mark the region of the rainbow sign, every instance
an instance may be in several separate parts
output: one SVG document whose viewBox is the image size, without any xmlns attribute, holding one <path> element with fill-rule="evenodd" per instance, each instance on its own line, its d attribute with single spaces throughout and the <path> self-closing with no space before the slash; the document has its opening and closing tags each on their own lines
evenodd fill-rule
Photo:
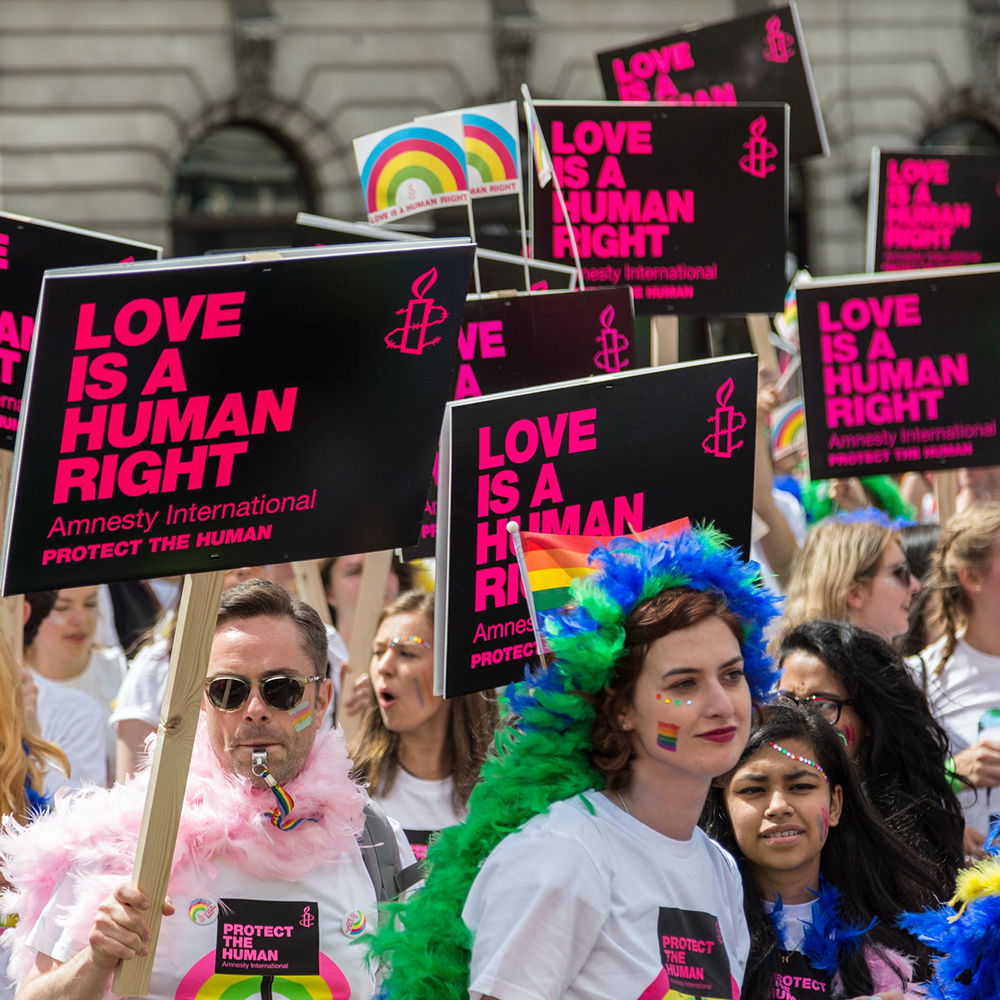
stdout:
<svg viewBox="0 0 1000 1000">
<path fill-rule="evenodd" d="M 434 116 L 433 122 L 422 120 L 356 138 L 353 144 L 370 224 L 379 224 L 411 214 L 435 208 L 468 204 L 469 194 L 465 163 L 464 136 L 460 113 Z"/>
<path fill-rule="evenodd" d="M 517 114 L 516 102 L 510 102 L 464 109 L 461 113 L 471 195 L 474 199 L 520 193 L 521 187 Z"/>
</svg>

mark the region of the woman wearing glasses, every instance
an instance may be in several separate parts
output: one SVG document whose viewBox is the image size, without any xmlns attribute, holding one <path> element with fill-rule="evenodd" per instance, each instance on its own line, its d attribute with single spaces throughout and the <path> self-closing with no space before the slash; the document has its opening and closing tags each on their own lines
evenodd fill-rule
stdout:
<svg viewBox="0 0 1000 1000">
<path fill-rule="evenodd" d="M 388 605 L 383 611 L 374 641 L 369 673 L 373 692 L 351 751 L 357 779 L 368 782 L 371 795 L 393 819 L 399 821 L 417 858 L 423 860 L 432 834 L 463 821 L 467 802 L 499 722 L 496 698 L 484 692 L 448 700 L 433 694 L 433 643 L 434 595 L 421 591 L 409 591 Z"/>
<path fill-rule="evenodd" d="M 931 714 L 925 698 L 899 654 L 882 638 L 841 621 L 819 620 L 804 623 L 783 636 L 780 649 L 780 694 L 822 717 L 840 732 L 874 808 L 914 850 L 932 861 L 946 876 L 939 889 L 943 899 L 951 895 L 956 872 L 962 861 L 963 821 L 960 806 L 946 774 L 945 763 L 950 754 L 948 736 Z"/>
<path fill-rule="evenodd" d="M 960 793 L 966 824 L 966 850 L 969 855 L 979 855 L 993 815 L 1000 812 L 1000 650 L 1000 502 L 989 502 L 974 505 L 952 517 L 943 531 L 932 561 L 930 586 L 933 592 L 932 623 L 944 636 L 908 662 L 922 681 L 933 713 L 950 735 L 955 768 L 974 788 Z"/>
<path fill-rule="evenodd" d="M 808 536 L 789 584 L 784 613 L 792 627 L 810 619 L 822 618 L 846 621 L 890 639 L 907 631 L 909 603 L 919 589 L 919 582 L 911 574 L 892 525 L 884 514 L 871 507 L 854 513 L 832 517 L 815 528 Z"/>
</svg>

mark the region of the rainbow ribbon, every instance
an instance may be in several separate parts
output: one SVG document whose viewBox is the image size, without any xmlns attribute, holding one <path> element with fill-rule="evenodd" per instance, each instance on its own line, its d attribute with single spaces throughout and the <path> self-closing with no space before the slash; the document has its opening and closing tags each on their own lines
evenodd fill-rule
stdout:
<svg viewBox="0 0 1000 1000">
<path fill-rule="evenodd" d="M 269 814 L 271 824 L 278 829 L 284 831 L 292 830 L 304 822 L 318 822 L 316 818 L 306 817 L 291 819 L 290 814 L 294 807 L 294 800 L 286 790 L 275 781 L 265 764 L 261 763 L 259 775 L 263 778 L 270 788 L 277 802 L 275 809 Z"/>
</svg>

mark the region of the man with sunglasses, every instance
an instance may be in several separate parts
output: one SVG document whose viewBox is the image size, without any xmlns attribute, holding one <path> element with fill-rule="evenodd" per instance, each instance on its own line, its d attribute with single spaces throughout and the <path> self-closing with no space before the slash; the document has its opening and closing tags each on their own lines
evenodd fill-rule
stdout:
<svg viewBox="0 0 1000 1000">
<path fill-rule="evenodd" d="M 294 994 L 367 998 L 377 987 L 354 940 L 376 923 L 376 880 L 360 848 L 368 795 L 351 780 L 342 732 L 317 729 L 332 696 L 332 683 L 326 676 L 327 639 L 322 622 L 313 610 L 271 581 L 253 580 L 229 589 L 223 596 L 208 667 L 202 719 L 196 740 L 149 996 L 166 1000 L 194 1000 L 204 991 L 236 990 L 242 995 L 279 995 L 278 976 Z M 104 995 L 118 961 L 144 954 L 149 935 L 144 913 L 149 901 L 128 882 L 141 815 L 145 777 L 78 800 L 59 813 L 44 817 L 22 833 L 0 836 L 0 847 L 17 894 L 3 909 L 19 913 L 11 964 L 22 1000 L 82 1000 Z M 401 863 L 413 862 L 407 846 Z"/>
</svg>

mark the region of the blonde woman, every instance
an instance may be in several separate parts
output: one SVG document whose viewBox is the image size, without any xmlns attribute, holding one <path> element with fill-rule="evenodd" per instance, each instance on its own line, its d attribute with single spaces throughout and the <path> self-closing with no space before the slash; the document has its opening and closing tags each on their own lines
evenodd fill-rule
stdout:
<svg viewBox="0 0 1000 1000">
<path fill-rule="evenodd" d="M 885 515 L 870 509 L 849 515 L 838 515 L 823 522 L 810 532 L 789 583 L 784 610 L 785 617 L 793 627 L 806 621 L 820 618 L 844 621 L 890 639 L 907 631 L 909 604 L 921 585 L 910 572 L 896 534 Z"/>
<path fill-rule="evenodd" d="M 1000 812 L 1000 795 L 995 790 L 1000 783 L 1000 501 L 973 505 L 952 518 L 943 531 L 932 559 L 930 586 L 932 590 L 932 624 L 944 634 L 909 663 L 924 685 L 934 715 L 950 735 L 955 771 L 972 784 L 974 790 L 960 793 L 966 824 L 966 854 L 980 854 L 992 813 Z"/>
<path fill-rule="evenodd" d="M 355 763 L 355 777 L 368 782 L 371 795 L 391 817 L 400 823 L 418 859 L 424 858 L 431 834 L 463 821 L 468 800 L 499 722 L 496 699 L 484 693 L 447 700 L 432 693 L 434 596 L 423 591 L 409 591 L 388 605 L 383 611 L 374 641 L 369 674 L 373 694 L 350 754 Z"/>
</svg>

